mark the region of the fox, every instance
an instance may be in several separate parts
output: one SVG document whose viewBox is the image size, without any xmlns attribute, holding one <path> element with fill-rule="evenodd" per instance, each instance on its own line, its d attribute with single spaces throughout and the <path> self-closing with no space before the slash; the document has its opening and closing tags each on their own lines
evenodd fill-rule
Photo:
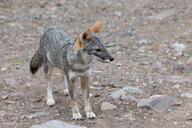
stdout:
<svg viewBox="0 0 192 128">
<path fill-rule="evenodd" d="M 103 63 L 107 63 L 111 62 L 115 59 L 110 55 L 105 47 L 100 35 L 101 31 L 104 21 L 100 20 L 101 21 L 96 22 L 93 26 L 87 29 L 83 32 L 73 41 L 62 29 L 54 27 L 48 28 L 44 33 L 40 39 L 40 44 L 38 50 L 32 58 L 30 62 L 30 71 L 34 76 L 39 69 L 43 64 L 47 88 L 47 102 L 46 100 L 48 106 L 53 106 L 55 103 L 52 92 L 52 87 L 50 83 L 51 76 L 54 68 L 60 69 L 62 71 L 64 80 L 67 87 L 70 99 L 72 111 L 72 117 L 74 120 L 78 120 L 82 119 L 82 115 L 80 113 L 78 105 L 76 96 L 74 92 L 74 87 L 76 79 L 80 79 L 80 84 L 82 92 L 84 103 L 84 109 L 86 116 L 86 118 L 91 119 L 96 118 L 96 116 L 92 110 L 90 105 L 89 88 L 89 78 L 91 74 L 91 69 L 94 57 Z"/>
</svg>

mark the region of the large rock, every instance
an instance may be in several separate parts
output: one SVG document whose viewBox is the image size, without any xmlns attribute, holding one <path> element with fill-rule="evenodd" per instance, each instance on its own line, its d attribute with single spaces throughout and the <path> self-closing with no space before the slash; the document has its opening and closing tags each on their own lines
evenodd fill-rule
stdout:
<svg viewBox="0 0 192 128">
<path fill-rule="evenodd" d="M 74 125 L 64 122 L 57 120 L 52 120 L 47 122 L 46 122 L 39 125 L 34 125 L 30 128 L 88 128 L 86 127 L 85 127 Z"/>
<path fill-rule="evenodd" d="M 174 96 L 165 96 L 159 95 L 155 95 L 151 97 L 150 97 L 147 99 L 143 99 L 138 102 L 137 107 L 142 107 L 147 106 L 158 112 L 162 112 L 169 108 L 171 105 L 177 104 L 177 98 Z"/>
<path fill-rule="evenodd" d="M 107 102 L 103 102 L 101 108 L 101 110 L 109 110 L 117 108 L 116 106 Z"/>
</svg>

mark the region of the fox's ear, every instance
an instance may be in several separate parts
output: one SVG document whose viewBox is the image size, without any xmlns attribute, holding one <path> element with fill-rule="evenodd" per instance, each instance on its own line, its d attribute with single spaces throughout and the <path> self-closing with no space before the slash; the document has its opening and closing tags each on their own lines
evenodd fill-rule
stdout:
<svg viewBox="0 0 192 128">
<path fill-rule="evenodd" d="M 86 31 L 82 33 L 82 37 L 83 41 L 87 41 L 85 40 L 90 41 L 92 39 L 92 35 L 90 29 L 87 29 Z"/>
<path fill-rule="evenodd" d="M 87 44 L 85 43 L 88 42 L 91 40 L 92 40 L 92 36 L 91 31 L 92 30 L 88 29 L 86 31 L 79 35 L 78 40 L 76 46 L 76 50 L 79 50 L 85 48 Z"/>
<path fill-rule="evenodd" d="M 99 34 L 101 33 L 101 29 L 104 23 L 104 21 L 103 20 L 99 20 L 95 25 L 92 25 L 94 26 L 90 28 L 91 32 L 95 32 Z"/>
</svg>

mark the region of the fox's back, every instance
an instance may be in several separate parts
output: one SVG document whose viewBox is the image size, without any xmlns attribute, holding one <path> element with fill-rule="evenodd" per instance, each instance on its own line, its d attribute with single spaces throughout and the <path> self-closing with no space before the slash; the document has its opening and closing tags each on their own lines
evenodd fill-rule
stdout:
<svg viewBox="0 0 192 128">
<path fill-rule="evenodd" d="M 67 45 L 71 44 L 72 42 L 68 35 L 61 29 L 53 27 L 54 28 L 51 28 L 47 29 L 41 38 L 40 43 L 40 47 L 45 49 L 47 48 L 49 49 L 50 47 L 61 48 L 65 47 Z"/>
<path fill-rule="evenodd" d="M 44 57 L 48 61 L 57 67 L 59 67 L 61 66 L 61 62 L 59 61 L 62 61 L 60 56 L 63 56 L 68 50 L 69 52 L 69 48 L 73 46 L 73 42 L 70 38 L 62 29 L 56 28 L 49 28 L 43 35 L 41 38 L 40 43 L 40 50 Z"/>
</svg>

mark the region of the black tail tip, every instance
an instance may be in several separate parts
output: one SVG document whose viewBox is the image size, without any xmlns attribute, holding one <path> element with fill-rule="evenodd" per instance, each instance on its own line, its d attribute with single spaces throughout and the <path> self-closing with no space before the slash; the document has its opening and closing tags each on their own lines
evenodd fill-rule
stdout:
<svg viewBox="0 0 192 128">
<path fill-rule="evenodd" d="M 30 71 L 34 76 L 36 72 L 37 72 L 38 68 L 34 67 L 30 67 Z"/>
</svg>

